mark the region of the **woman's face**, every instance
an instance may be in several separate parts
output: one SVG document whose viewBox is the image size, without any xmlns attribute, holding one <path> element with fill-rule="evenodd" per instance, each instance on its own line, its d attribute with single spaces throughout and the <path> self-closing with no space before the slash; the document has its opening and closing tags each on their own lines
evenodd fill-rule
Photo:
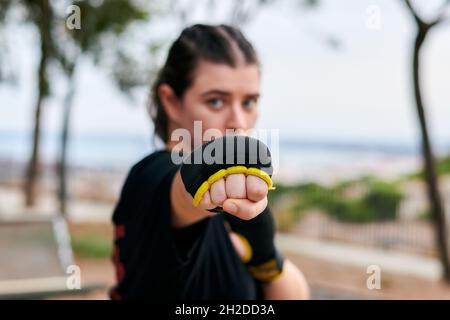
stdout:
<svg viewBox="0 0 450 320">
<path fill-rule="evenodd" d="M 190 87 L 186 90 L 182 99 L 178 101 L 179 105 L 168 115 L 173 127 L 181 127 L 189 130 L 192 138 L 194 135 L 194 121 L 202 121 L 202 134 L 209 129 L 217 129 L 220 134 L 224 135 L 227 129 L 240 130 L 248 130 L 254 128 L 256 123 L 258 112 L 258 104 L 260 81 L 258 65 L 253 64 L 245 65 L 241 65 L 234 68 L 224 64 L 220 64 L 203 61 L 198 65 L 194 74 L 193 82 Z"/>
</svg>

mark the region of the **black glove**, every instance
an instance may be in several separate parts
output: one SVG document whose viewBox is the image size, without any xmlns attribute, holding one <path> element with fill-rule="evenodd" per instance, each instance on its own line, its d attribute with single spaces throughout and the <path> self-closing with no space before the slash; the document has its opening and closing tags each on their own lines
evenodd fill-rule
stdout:
<svg viewBox="0 0 450 320">
<path fill-rule="evenodd" d="M 246 253 L 244 258 L 244 262 L 247 266 L 250 273 L 254 278 L 262 282 L 270 282 L 280 275 L 282 271 L 284 260 L 283 256 L 278 252 L 274 244 L 275 224 L 273 216 L 269 208 L 267 208 L 256 217 L 250 220 L 243 220 L 230 214 L 226 214 L 226 218 L 232 231 L 237 234 L 244 244 L 246 248 Z"/>
<path fill-rule="evenodd" d="M 270 151 L 264 143 L 252 137 L 235 135 L 227 135 L 208 142 L 197 148 L 188 156 L 183 161 L 180 171 L 182 180 L 187 191 L 192 195 L 194 207 L 199 204 L 205 192 L 209 190 L 211 185 L 215 182 L 231 174 L 242 173 L 248 175 L 255 175 L 266 181 L 269 189 L 273 189 L 271 177 L 273 170 Z M 221 211 L 221 208 L 216 208 L 209 211 Z"/>
</svg>

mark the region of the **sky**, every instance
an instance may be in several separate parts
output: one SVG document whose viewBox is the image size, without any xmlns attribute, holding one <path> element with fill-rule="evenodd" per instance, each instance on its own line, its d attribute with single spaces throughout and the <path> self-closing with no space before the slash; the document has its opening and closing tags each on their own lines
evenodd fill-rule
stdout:
<svg viewBox="0 0 450 320">
<path fill-rule="evenodd" d="M 277 5 L 263 8 L 249 24 L 243 27 L 243 31 L 256 48 L 263 66 L 261 110 L 258 128 L 280 129 L 280 137 L 307 140 L 378 142 L 398 142 L 415 143 L 419 134 L 412 92 L 411 71 L 411 50 L 414 32 L 414 22 L 400 1 L 388 0 L 357 0 L 335 1 L 323 1 L 315 10 L 293 9 L 289 1 L 279 1 Z M 96 68 L 86 59 L 77 73 L 78 92 L 74 104 L 72 128 L 74 134 L 122 135 L 148 136 L 153 128 L 146 112 L 147 87 L 139 90 L 134 101 L 119 93 L 104 71 Z M 36 36 L 28 27 L 19 27 L 10 38 L 12 42 L 12 67 L 20 71 L 18 86 L 0 86 L 0 132 L 31 132 L 35 91 L 35 72 L 39 57 L 36 51 Z M 423 49 L 423 93 L 433 139 L 437 141 L 450 141 L 450 38 L 450 22 L 432 31 Z M 43 111 L 43 130 L 49 132 L 59 132 L 61 120 L 61 103 L 65 88 L 64 79 L 55 79 L 54 96 L 48 100 Z M 150 31 L 175 40 L 181 29 L 171 21 L 162 21 Z M 205 17 L 200 13 L 189 16 L 190 22 L 220 23 L 225 21 L 219 17 Z M 428 7 L 421 7 L 424 16 L 432 17 L 434 1 L 419 1 L 421 5 L 426 2 Z M 330 35 L 338 39 L 339 46 L 334 48 L 325 41 Z"/>
</svg>

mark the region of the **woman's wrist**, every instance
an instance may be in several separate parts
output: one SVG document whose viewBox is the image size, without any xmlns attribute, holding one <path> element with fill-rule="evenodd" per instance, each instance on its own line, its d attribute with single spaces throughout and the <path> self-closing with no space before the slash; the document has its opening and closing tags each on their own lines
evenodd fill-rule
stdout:
<svg viewBox="0 0 450 320">
<path fill-rule="evenodd" d="M 192 205 L 192 199 L 189 195 L 185 190 L 181 177 L 179 170 L 175 175 L 172 183 L 171 192 L 171 215 L 172 227 L 177 228 L 181 228 L 186 227 L 200 221 L 201 220 L 209 217 L 214 215 L 214 213 L 209 212 L 206 210 L 201 209 Z"/>
</svg>

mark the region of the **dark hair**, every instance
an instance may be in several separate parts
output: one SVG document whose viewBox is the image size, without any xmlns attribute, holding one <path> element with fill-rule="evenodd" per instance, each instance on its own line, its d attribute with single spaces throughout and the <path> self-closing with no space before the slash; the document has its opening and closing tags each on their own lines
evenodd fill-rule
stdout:
<svg viewBox="0 0 450 320">
<path fill-rule="evenodd" d="M 158 90 L 159 86 L 164 83 L 170 86 L 178 98 L 182 98 L 183 95 L 192 83 L 194 70 L 202 59 L 207 61 L 226 64 L 232 67 L 236 67 L 238 62 L 240 52 L 246 64 L 259 64 L 256 53 L 253 47 L 238 28 L 222 24 L 217 26 L 200 24 L 196 24 L 184 29 L 181 34 L 170 47 L 166 62 L 159 72 L 155 81 L 152 87 L 149 111 L 154 124 L 154 133 L 158 136 L 166 143 L 169 139 L 168 126 L 168 118 L 159 97 Z"/>
</svg>

